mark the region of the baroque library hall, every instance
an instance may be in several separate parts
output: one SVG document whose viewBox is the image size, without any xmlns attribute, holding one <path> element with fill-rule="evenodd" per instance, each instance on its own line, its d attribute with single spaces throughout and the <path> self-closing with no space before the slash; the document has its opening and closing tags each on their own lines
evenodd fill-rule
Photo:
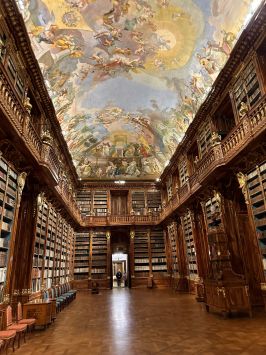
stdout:
<svg viewBox="0 0 266 355">
<path fill-rule="evenodd" d="M 266 0 L 0 0 L 0 354 L 51 355 L 73 355 L 234 354 L 266 354 L 266 298 Z"/>
</svg>

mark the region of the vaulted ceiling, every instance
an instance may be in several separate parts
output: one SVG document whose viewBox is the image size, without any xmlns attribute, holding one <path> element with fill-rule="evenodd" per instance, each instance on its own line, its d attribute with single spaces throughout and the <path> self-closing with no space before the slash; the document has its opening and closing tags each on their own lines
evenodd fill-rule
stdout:
<svg viewBox="0 0 266 355">
<path fill-rule="evenodd" d="M 250 16 L 259 4 L 261 0 L 105 0 L 16 0 L 25 21 L 35 54 L 41 68 L 48 91 L 53 101 L 61 127 L 80 178 L 96 179 L 153 179 L 159 176 L 165 165 L 172 155 L 200 105 L 208 93 L 214 81 L 227 59 L 236 40 Z"/>
</svg>

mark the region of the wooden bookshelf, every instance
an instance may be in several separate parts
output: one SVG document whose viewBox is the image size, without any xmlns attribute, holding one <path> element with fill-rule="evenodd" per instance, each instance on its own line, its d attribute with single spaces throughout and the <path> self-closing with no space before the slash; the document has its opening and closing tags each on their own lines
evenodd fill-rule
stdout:
<svg viewBox="0 0 266 355">
<path fill-rule="evenodd" d="M 48 204 L 45 200 L 39 207 L 37 213 L 36 230 L 35 239 L 35 243 L 33 259 L 32 280 L 32 291 L 37 292 L 41 290 L 42 280 L 42 276 L 44 265 L 45 251 L 45 247 L 47 234 L 48 224 L 49 212 L 49 208 Z"/>
<path fill-rule="evenodd" d="M 77 203 L 80 209 L 81 215 L 84 218 L 90 216 L 92 212 L 93 207 L 92 206 L 92 191 L 88 190 L 79 190 L 77 193 Z"/>
<path fill-rule="evenodd" d="M 141 215 L 145 214 L 146 209 L 145 196 L 145 191 L 132 191 L 132 209 L 136 215 Z"/>
<path fill-rule="evenodd" d="M 177 242 L 176 237 L 176 226 L 174 222 L 167 226 L 169 240 L 170 244 L 170 248 L 171 262 L 172 276 L 175 277 L 179 275 L 178 260 Z"/>
<path fill-rule="evenodd" d="M 149 213 L 156 214 L 160 212 L 161 210 L 161 192 L 157 190 L 151 191 L 153 190 L 148 190 L 146 194 L 147 198 L 147 208 Z"/>
<path fill-rule="evenodd" d="M 148 277 L 150 272 L 149 248 L 149 240 L 148 229 L 146 228 L 136 228 L 135 230 L 134 247 L 134 273 L 136 278 L 141 277 Z"/>
<path fill-rule="evenodd" d="M 43 199 L 41 203 L 38 207 L 36 220 L 34 250 L 33 257 L 32 280 L 32 291 L 33 293 L 41 291 L 42 288 L 49 288 L 53 285 L 62 284 L 73 279 L 73 255 L 74 251 L 73 247 L 74 239 L 74 235 L 73 230 L 67 222 L 46 199 Z"/>
<path fill-rule="evenodd" d="M 187 161 L 186 157 L 182 157 L 178 164 L 179 175 L 180 183 L 180 187 L 184 185 L 187 182 L 188 178 L 188 170 Z"/>
<path fill-rule="evenodd" d="M 94 191 L 93 198 L 93 210 L 95 215 L 98 216 L 105 216 L 107 215 L 108 203 L 107 201 L 108 195 L 106 190 L 101 190 L 97 191 Z"/>
<path fill-rule="evenodd" d="M 151 255 L 152 273 L 154 277 L 154 278 L 158 278 L 165 277 L 167 274 L 167 270 L 166 255 L 164 239 L 163 229 L 160 227 L 156 228 L 152 228 L 150 231 L 150 235 Z"/>
<path fill-rule="evenodd" d="M 260 84 L 256 68 L 256 58 L 252 58 L 246 66 L 240 73 L 238 78 L 234 85 L 233 90 L 233 98 L 235 105 L 235 107 L 239 117 L 240 118 L 245 115 L 245 109 L 243 112 L 243 104 L 246 108 L 247 111 L 254 106 L 258 101 L 262 95 Z"/>
<path fill-rule="evenodd" d="M 186 255 L 187 259 L 188 273 L 190 279 L 194 281 L 198 274 L 195 245 L 194 241 L 193 232 L 192 221 L 191 217 L 190 212 L 187 212 L 181 219 L 185 242 Z"/>
<path fill-rule="evenodd" d="M 4 288 L 6 280 L 10 247 L 10 243 L 12 234 L 12 230 L 15 214 L 16 205 L 17 201 L 17 180 L 18 176 L 15 170 L 1 157 L 0 160 L 0 301 L 3 301 L 3 296 Z"/>
<path fill-rule="evenodd" d="M 52 286 L 53 272 L 54 267 L 55 249 L 56 232 L 57 224 L 57 215 L 56 211 L 52 208 L 50 207 L 49 211 L 48 228 L 46 244 L 45 255 L 45 260 L 44 279 L 44 283 L 46 287 L 46 288 L 50 288 Z"/>
<path fill-rule="evenodd" d="M 266 162 L 250 172 L 247 176 L 247 185 L 249 196 L 250 203 L 255 227 L 262 259 L 264 273 L 266 277 Z"/>
<path fill-rule="evenodd" d="M 91 265 L 90 274 L 91 280 L 100 280 L 107 279 L 107 271 L 108 253 L 106 231 L 104 230 L 96 230 L 92 232 L 91 241 Z"/>
<path fill-rule="evenodd" d="M 90 248 L 90 237 L 88 232 L 84 233 L 76 233 L 75 236 L 75 254 L 74 275 L 74 279 L 77 280 L 81 280 L 88 279 L 89 275 L 89 270 Z"/>
<path fill-rule="evenodd" d="M 208 199 L 205 204 L 205 213 L 208 229 L 211 230 L 216 227 L 219 227 L 221 224 L 221 208 L 219 202 L 219 200 L 215 197 L 211 197 L 213 198 Z"/>
<path fill-rule="evenodd" d="M 205 122 L 200 128 L 197 140 L 198 144 L 199 158 L 201 159 L 209 150 L 212 144 L 211 141 L 211 129 L 210 124 L 209 122 Z"/>
<path fill-rule="evenodd" d="M 173 194 L 172 178 L 172 175 L 170 175 L 166 182 L 166 186 L 167 196 L 168 201 L 172 198 Z"/>
</svg>

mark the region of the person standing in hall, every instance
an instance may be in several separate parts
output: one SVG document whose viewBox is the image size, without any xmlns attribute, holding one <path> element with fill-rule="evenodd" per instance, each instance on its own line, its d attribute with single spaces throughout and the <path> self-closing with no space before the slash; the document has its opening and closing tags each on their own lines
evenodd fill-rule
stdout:
<svg viewBox="0 0 266 355">
<path fill-rule="evenodd" d="M 119 288 L 121 285 L 122 274 L 120 270 L 118 270 L 116 274 L 117 284 Z"/>
</svg>

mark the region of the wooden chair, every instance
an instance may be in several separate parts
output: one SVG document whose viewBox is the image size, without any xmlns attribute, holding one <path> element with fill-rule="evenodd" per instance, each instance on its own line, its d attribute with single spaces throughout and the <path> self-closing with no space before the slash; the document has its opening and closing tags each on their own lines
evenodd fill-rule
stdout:
<svg viewBox="0 0 266 355">
<path fill-rule="evenodd" d="M 13 352 L 15 351 L 15 345 L 16 335 L 16 331 L 14 330 L 1 330 L 0 332 L 1 350 L 5 350 L 7 355 L 7 352 L 10 345 L 11 344 L 12 344 Z M 4 315 L 4 311 L 1 311 L 1 326 L 2 328 L 3 320 L 2 322 Z"/>
<path fill-rule="evenodd" d="M 4 340 L 0 340 L 0 355 L 2 352 L 3 349 L 4 351 L 4 347 L 5 343 Z"/>
<path fill-rule="evenodd" d="M 27 324 L 19 324 L 13 323 L 12 318 L 12 309 L 10 305 L 8 305 L 6 311 L 6 320 L 7 330 L 11 330 L 16 331 L 16 337 L 18 341 L 18 349 L 20 346 L 20 342 L 22 334 L 24 335 L 24 342 L 26 342 L 26 336 Z"/>
<path fill-rule="evenodd" d="M 22 306 L 20 302 L 19 302 L 17 306 L 17 324 L 20 324 L 27 325 L 27 330 L 30 332 L 34 329 L 36 321 L 36 319 L 34 318 L 23 319 L 22 312 Z"/>
</svg>

